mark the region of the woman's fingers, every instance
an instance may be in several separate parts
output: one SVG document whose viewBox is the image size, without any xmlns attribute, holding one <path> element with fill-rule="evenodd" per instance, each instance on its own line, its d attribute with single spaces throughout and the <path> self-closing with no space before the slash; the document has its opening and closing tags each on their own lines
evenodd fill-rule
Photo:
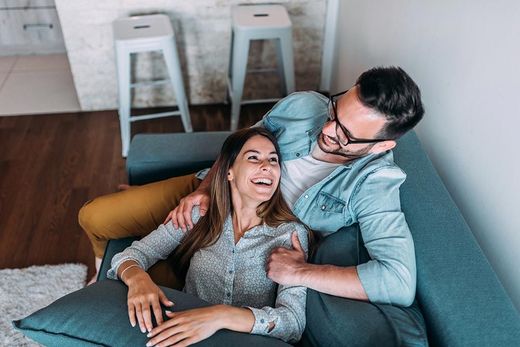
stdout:
<svg viewBox="0 0 520 347">
<path fill-rule="evenodd" d="M 140 329 L 142 333 L 146 332 L 146 328 L 145 324 L 141 307 L 141 304 L 136 304 L 135 306 L 136 314 Z"/>
<path fill-rule="evenodd" d="M 170 311 L 166 311 L 166 315 L 167 314 L 169 319 L 156 327 L 152 329 L 152 331 L 146 336 L 151 337 L 153 337 L 170 328 L 173 326 L 178 324 L 178 320 L 173 318 L 174 314 Z"/>
<path fill-rule="evenodd" d="M 181 333 L 173 335 L 158 343 L 150 345 L 151 346 L 163 347 L 168 346 L 187 346 L 187 344 L 185 344 L 186 339 L 189 338 L 189 333 L 185 332 L 186 333 Z"/>
<path fill-rule="evenodd" d="M 144 300 L 141 302 L 142 306 L 141 307 L 146 331 L 150 332 L 153 328 L 151 313 L 150 307 L 151 305 L 153 306 L 154 304 L 154 300 Z"/>
<path fill-rule="evenodd" d="M 132 303 L 128 303 L 128 314 L 130 323 L 132 327 L 135 327 L 136 323 L 135 307 L 134 306 Z"/>
<path fill-rule="evenodd" d="M 160 333 L 148 341 L 147 346 L 170 346 L 186 338 L 190 333 L 190 331 L 187 331 L 185 326 L 179 325 L 175 325 L 164 330 Z"/>
<path fill-rule="evenodd" d="M 163 322 L 162 312 L 160 304 L 158 300 L 154 300 L 152 303 L 152 307 L 153 311 L 157 324 L 158 325 L 162 324 Z M 153 327 L 152 325 L 150 329 L 148 329 L 149 333 Z"/>
<path fill-rule="evenodd" d="M 164 306 L 170 307 L 174 305 L 174 303 L 166 297 L 166 295 L 161 291 L 163 290 L 159 290 L 159 298 L 161 302 Z"/>
</svg>

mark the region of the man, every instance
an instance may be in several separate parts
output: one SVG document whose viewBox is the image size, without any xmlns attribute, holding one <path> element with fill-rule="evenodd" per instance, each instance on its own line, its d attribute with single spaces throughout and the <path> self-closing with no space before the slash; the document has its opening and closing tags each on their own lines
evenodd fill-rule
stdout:
<svg viewBox="0 0 520 347">
<path fill-rule="evenodd" d="M 319 234 L 327 235 L 349 226 L 359 225 L 359 233 L 345 231 L 337 235 L 349 235 L 355 242 L 338 243 L 336 235 L 326 236 L 311 264 L 306 263 L 297 238 L 293 236 L 293 249 L 274 249 L 267 266 L 268 276 L 274 281 L 284 284 L 302 285 L 310 288 L 307 308 L 308 324 L 303 343 L 311 345 L 412 345 L 427 344 L 422 329 L 422 318 L 415 306 L 405 309 L 413 303 L 416 284 L 415 254 L 411 235 L 400 207 L 399 188 L 406 176 L 394 163 L 391 149 L 396 146 L 395 140 L 415 126 L 424 114 L 418 87 L 401 68 L 374 68 L 362 74 L 352 89 L 329 98 L 313 92 L 294 93 L 280 101 L 257 125 L 265 127 L 277 137 L 282 153 L 282 193 L 297 217 Z M 202 213 L 207 209 L 208 195 L 208 178 L 198 183 L 191 175 L 170 180 L 168 193 L 161 197 L 158 192 L 167 183 L 156 183 L 155 187 L 134 188 L 125 193 L 128 198 L 133 194 L 135 200 L 139 190 L 156 191 L 157 200 L 169 198 L 175 190 L 178 205 L 168 216 L 174 224 L 186 228 L 192 227 L 191 210 L 194 205 L 199 205 Z M 113 197 L 94 208 L 86 205 L 80 214 L 80 222 L 91 239 L 98 242 L 98 254 L 103 237 L 97 233 L 109 224 L 112 230 L 123 216 L 116 216 L 111 222 L 94 225 L 90 222 L 95 210 L 100 211 L 116 201 Z M 365 261 L 360 261 L 362 257 L 357 234 L 368 252 Z M 128 236 L 115 231 L 109 238 Z M 191 193 L 179 201 L 179 191 Z M 134 230 L 126 225 L 121 229 Z"/>
</svg>

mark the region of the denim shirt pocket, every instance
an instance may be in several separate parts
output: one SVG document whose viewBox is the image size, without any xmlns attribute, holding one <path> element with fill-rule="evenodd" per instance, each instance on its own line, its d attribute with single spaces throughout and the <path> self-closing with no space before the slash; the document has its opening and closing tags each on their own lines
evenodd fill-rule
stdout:
<svg viewBox="0 0 520 347">
<path fill-rule="evenodd" d="M 325 192 L 320 192 L 316 200 L 317 207 L 324 213 L 340 213 L 340 214 L 344 212 L 345 205 L 346 205 L 344 201 L 329 194 Z"/>
</svg>

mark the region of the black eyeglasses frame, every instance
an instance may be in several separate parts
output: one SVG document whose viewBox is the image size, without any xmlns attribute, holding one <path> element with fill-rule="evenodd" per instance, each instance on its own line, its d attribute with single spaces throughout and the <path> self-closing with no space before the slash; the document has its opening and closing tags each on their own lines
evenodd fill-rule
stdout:
<svg viewBox="0 0 520 347">
<path fill-rule="evenodd" d="M 336 127 L 335 130 L 337 139 L 340 144 L 344 147 L 350 144 L 361 144 L 376 143 L 385 141 L 389 141 L 391 139 L 361 139 L 353 140 L 347 135 L 349 132 L 344 125 L 340 123 L 337 114 L 337 98 L 347 93 L 349 89 L 345 90 L 345 91 L 329 96 L 328 108 L 329 108 L 328 116 L 329 120 L 336 123 Z M 342 142 L 338 133 L 338 126 L 343 134 L 343 135 L 347 142 L 345 143 Z M 332 113 L 329 111 L 332 109 Z"/>
</svg>

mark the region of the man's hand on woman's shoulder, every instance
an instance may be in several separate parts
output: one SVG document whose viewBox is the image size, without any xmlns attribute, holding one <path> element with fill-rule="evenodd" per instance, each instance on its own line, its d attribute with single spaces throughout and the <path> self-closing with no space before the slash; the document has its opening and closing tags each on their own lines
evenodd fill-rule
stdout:
<svg viewBox="0 0 520 347">
<path fill-rule="evenodd" d="M 199 206 L 200 216 L 204 216 L 208 209 L 210 197 L 208 191 L 204 189 L 197 189 L 192 193 L 181 199 L 179 205 L 175 209 L 170 212 L 163 223 L 164 225 L 171 220 L 175 228 L 180 228 L 184 231 L 186 231 L 193 228 L 192 211 L 195 206 Z"/>
<path fill-rule="evenodd" d="M 299 278 L 301 271 L 307 266 L 306 257 L 306 253 L 302 245 L 297 232 L 292 232 L 291 237 L 292 249 L 281 247 L 274 249 L 268 259 L 267 266 L 267 275 L 273 281 L 283 285 L 301 285 Z"/>
</svg>

